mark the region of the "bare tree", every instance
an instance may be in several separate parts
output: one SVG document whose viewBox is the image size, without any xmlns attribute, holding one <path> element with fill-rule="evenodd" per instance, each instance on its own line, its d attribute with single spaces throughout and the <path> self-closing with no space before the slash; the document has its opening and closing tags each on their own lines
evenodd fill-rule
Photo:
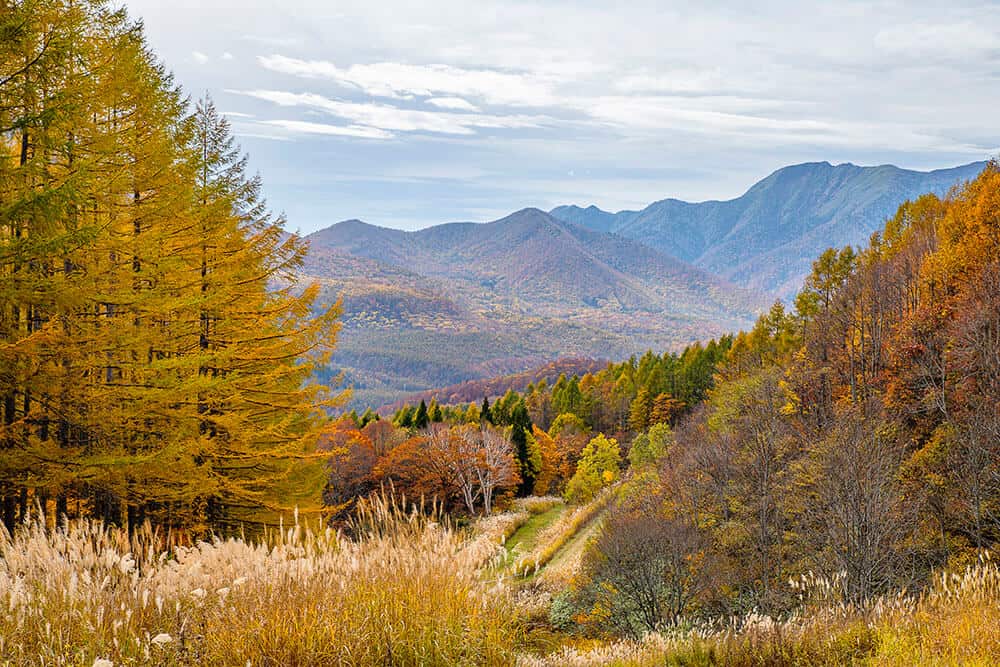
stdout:
<svg viewBox="0 0 1000 667">
<path fill-rule="evenodd" d="M 953 423 L 953 433 L 948 451 L 947 463 L 955 501 L 960 510 L 959 519 L 972 535 L 972 540 L 977 548 L 984 548 L 988 534 L 1000 529 L 1000 416 L 989 405 L 975 405 Z"/>
<path fill-rule="evenodd" d="M 470 515 L 476 514 L 476 502 L 479 496 L 478 478 L 476 471 L 477 447 L 476 442 L 444 424 L 434 423 L 424 431 L 427 444 L 428 463 L 441 471 L 442 475 L 450 481 L 459 492 Z"/>
<path fill-rule="evenodd" d="M 911 525 L 897 474 L 903 452 L 892 431 L 884 424 L 863 416 L 863 410 L 857 407 L 839 417 L 837 428 L 815 448 L 814 490 L 817 501 L 818 523 L 824 530 L 822 537 L 826 547 L 823 554 L 833 573 L 842 573 L 845 598 L 855 602 L 869 599 L 886 588 L 891 583 L 899 557 L 897 547 Z"/>
<path fill-rule="evenodd" d="M 985 266 L 976 278 L 968 283 L 957 305 L 957 315 L 950 329 L 952 343 L 947 354 L 948 369 L 952 379 L 953 402 L 957 407 L 950 421 L 953 431 L 948 460 L 951 482 L 961 513 L 960 518 L 967 526 L 977 547 L 983 547 L 988 533 L 1000 529 L 1000 261 Z"/>
<path fill-rule="evenodd" d="M 769 371 L 748 380 L 736 400 L 737 414 L 731 426 L 736 439 L 736 455 L 734 462 L 736 507 L 735 516 L 745 535 L 746 552 L 743 558 L 754 586 L 758 605 L 765 609 L 776 605 L 777 586 L 783 579 L 783 555 L 782 542 L 787 524 L 783 504 L 786 493 L 787 473 L 796 453 L 793 440 L 781 413 L 785 400 L 778 373 Z"/>
<path fill-rule="evenodd" d="M 675 455 L 663 462 L 663 466 L 678 467 L 677 471 L 669 475 L 661 470 L 661 478 L 672 483 L 670 489 L 675 498 L 690 497 L 689 507 L 692 512 L 709 513 L 718 517 L 721 522 L 731 521 L 730 498 L 733 494 L 733 485 L 736 474 L 735 465 L 736 450 L 735 435 L 728 431 L 713 431 L 707 428 L 705 410 L 703 406 L 696 409 L 687 420 L 682 421 L 675 432 L 676 443 Z"/>
<path fill-rule="evenodd" d="M 615 508 L 587 556 L 586 565 L 593 593 L 608 612 L 606 620 L 619 634 L 636 637 L 677 624 L 694 598 L 703 589 L 704 581 L 700 558 L 705 545 L 702 536 L 688 517 L 677 515 L 664 515 L 657 510 L 661 504 L 653 499 L 640 512 L 627 512 L 622 507 Z"/>
<path fill-rule="evenodd" d="M 428 462 L 453 484 L 461 496 L 470 516 L 477 513 L 477 503 L 481 498 L 483 513 L 491 514 L 496 490 L 517 484 L 520 480 L 511 442 L 499 431 L 489 428 L 482 429 L 471 425 L 450 427 L 444 424 L 432 424 L 425 432 Z"/>
<path fill-rule="evenodd" d="M 474 438 L 478 446 L 478 452 L 475 463 L 475 472 L 483 502 L 483 512 L 488 515 L 492 512 L 492 504 L 495 492 L 499 488 L 513 487 L 520 482 L 512 444 L 503 434 L 494 429 L 486 428 L 478 431 L 466 430 L 466 437 Z"/>
</svg>

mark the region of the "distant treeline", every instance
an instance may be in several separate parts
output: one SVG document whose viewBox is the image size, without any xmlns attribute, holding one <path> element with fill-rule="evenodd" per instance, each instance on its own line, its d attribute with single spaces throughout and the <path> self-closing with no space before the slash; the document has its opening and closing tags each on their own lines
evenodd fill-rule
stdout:
<svg viewBox="0 0 1000 667">
<path fill-rule="evenodd" d="M 486 378 L 470 380 L 451 386 L 418 392 L 402 400 L 381 407 L 376 410 L 381 414 L 392 414 L 408 403 L 415 405 L 422 400 L 429 404 L 432 400 L 447 405 L 480 401 L 483 397 L 496 398 L 504 395 L 510 388 L 517 392 L 523 392 L 528 386 L 543 382 L 554 383 L 560 375 L 578 376 L 599 371 L 605 367 L 608 362 L 593 359 L 568 357 L 549 362 L 543 365 L 521 372 Z"/>
<path fill-rule="evenodd" d="M 568 376 L 562 372 L 551 385 L 545 377 L 537 382 L 529 381 L 522 392 L 510 388 L 490 406 L 488 389 L 506 379 L 468 383 L 470 389 L 484 389 L 483 393 L 464 404 L 440 404 L 433 395 L 428 402 L 422 397 L 419 404 L 404 404 L 392 413 L 391 420 L 396 426 L 423 428 L 429 422 L 442 421 L 457 423 L 479 422 L 484 418 L 505 425 L 517 407 L 523 405 L 533 424 L 547 430 L 558 415 L 571 414 L 577 417 L 590 429 L 610 434 L 621 434 L 643 430 L 656 423 L 672 423 L 689 408 L 704 399 L 713 382 L 713 375 L 733 344 L 734 336 L 724 336 L 706 344 L 696 343 L 677 353 L 656 354 L 651 351 L 620 363 L 608 363 L 601 370 Z M 353 410 L 346 415 L 362 427 L 380 413 L 367 409 L 362 415 Z"/>
</svg>

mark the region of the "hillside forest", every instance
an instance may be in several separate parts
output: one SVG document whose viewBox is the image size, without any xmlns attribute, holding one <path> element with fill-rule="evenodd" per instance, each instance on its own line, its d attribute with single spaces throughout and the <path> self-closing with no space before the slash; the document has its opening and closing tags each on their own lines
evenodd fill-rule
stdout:
<svg viewBox="0 0 1000 667">
<path fill-rule="evenodd" d="M 0 653 L 13 664 L 522 664 L 988 664 L 1000 658 L 1000 574 L 991 559 L 1000 536 L 1000 166 L 995 161 L 944 197 L 928 194 L 906 202 L 865 245 L 823 251 L 795 298 L 774 303 L 751 328 L 676 351 L 655 351 L 459 404 L 421 400 L 391 411 L 345 410 L 346 393 L 315 380 L 336 345 L 339 308 L 299 275 L 307 248 L 266 205 L 262 188 L 209 96 L 190 100 L 149 47 L 140 24 L 100 0 L 0 2 L 0 582 Z"/>
<path fill-rule="evenodd" d="M 796 578 L 818 572 L 835 579 L 844 599 L 860 601 L 890 590 L 922 585 L 936 568 L 975 559 L 977 551 L 994 544 L 1000 524 L 1000 361 L 1000 238 L 995 217 L 1000 196 L 1000 169 L 991 164 L 973 181 L 944 200 L 931 195 L 904 204 L 865 248 L 830 249 L 821 255 L 790 310 L 778 302 L 749 331 L 686 349 L 682 354 L 647 355 L 547 386 L 544 382 L 478 406 L 404 406 L 384 425 L 371 413 L 349 414 L 337 424 L 341 461 L 374 461 L 362 476 L 376 486 L 385 479 L 414 494 L 428 490 L 409 486 L 428 480 L 407 469 L 409 463 L 436 459 L 426 434 L 475 422 L 506 428 L 514 445 L 514 474 L 508 475 L 510 493 L 555 493 L 579 503 L 624 477 L 615 495 L 618 506 L 602 537 L 621 558 L 649 557 L 648 568 L 676 567 L 672 586 L 663 587 L 655 612 L 640 619 L 639 599 L 598 601 L 603 579 L 626 565 L 595 544 L 593 579 L 579 584 L 571 598 L 581 611 L 621 607 L 625 619 L 610 619 L 633 635 L 652 630 L 687 613 L 734 614 L 758 609 L 774 614 L 797 604 Z M 360 483 L 345 470 L 335 465 L 328 494 Z M 423 447 L 427 455 L 409 458 L 395 453 Z M 650 525 L 663 531 L 659 545 L 650 540 Z M 390 431 L 401 441 L 386 451 Z"/>
</svg>

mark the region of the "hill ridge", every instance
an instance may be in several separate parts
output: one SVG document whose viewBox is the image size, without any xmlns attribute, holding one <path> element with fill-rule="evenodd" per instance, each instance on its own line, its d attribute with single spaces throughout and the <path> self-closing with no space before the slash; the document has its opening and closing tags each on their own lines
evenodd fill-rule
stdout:
<svg viewBox="0 0 1000 667">
<path fill-rule="evenodd" d="M 627 210 L 611 213 L 591 204 L 585 208 L 574 204 L 555 207 L 549 212 L 555 217 L 593 229 L 618 234 L 636 240 L 741 285 L 788 298 L 797 291 L 814 258 L 827 247 L 864 243 L 869 235 L 878 229 L 902 202 L 930 191 L 943 196 L 954 186 L 977 175 L 987 162 L 977 162 L 926 171 L 909 170 L 893 165 L 860 166 L 850 162 L 834 165 L 827 161 L 800 163 L 779 168 L 749 187 L 742 195 L 731 199 L 690 202 L 674 198 L 658 199 L 639 211 Z"/>
<path fill-rule="evenodd" d="M 329 302 L 343 295 L 344 324 L 334 362 L 358 388 L 357 406 L 387 404 L 414 391 L 444 387 L 472 379 L 522 372 L 562 357 L 614 359 L 651 349 L 673 349 L 749 325 L 769 301 L 761 295 L 745 291 L 700 269 L 626 237 L 599 232 L 559 219 L 531 206 L 489 223 L 450 223 L 410 232 L 351 223 L 335 225 L 307 236 L 311 246 L 302 270 L 305 278 L 319 280 Z"/>
</svg>

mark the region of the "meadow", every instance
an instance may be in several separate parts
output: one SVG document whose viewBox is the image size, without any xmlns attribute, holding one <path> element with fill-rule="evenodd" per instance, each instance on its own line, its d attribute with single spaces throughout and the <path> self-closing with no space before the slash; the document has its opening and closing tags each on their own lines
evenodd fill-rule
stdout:
<svg viewBox="0 0 1000 667">
<path fill-rule="evenodd" d="M 0 654 L 8 665 L 261 665 L 508 664 L 514 661 L 521 632 L 508 589 L 480 575 L 496 556 L 505 524 L 492 522 L 502 533 L 480 532 L 474 538 L 417 512 L 406 512 L 390 501 L 379 500 L 367 507 L 358 521 L 366 536 L 353 541 L 334 531 L 294 521 L 257 539 L 220 539 L 163 549 L 167 537 L 146 528 L 131 535 L 87 521 L 75 521 L 53 530 L 34 520 L 0 539 Z"/>
<path fill-rule="evenodd" d="M 433 512 L 405 509 L 393 499 L 377 498 L 364 507 L 352 528 L 358 538 L 297 520 L 254 538 L 217 539 L 165 548 L 175 537 L 144 528 L 131 534 L 87 521 L 66 522 L 58 528 L 33 520 L 0 537 L 0 651 L 5 665 L 362 665 L 635 665 L 991 665 L 1000 655 L 1000 571 L 987 554 L 962 571 L 939 573 L 925 592 L 881 597 L 862 607 L 824 601 L 831 584 L 820 579 L 800 582 L 804 603 L 796 615 L 780 620 L 754 615 L 711 626 L 677 629 L 635 641 L 574 637 L 539 626 L 547 599 L 564 578 L 521 577 L 503 545 L 536 518 L 558 511 L 556 499 L 533 499 L 467 528 L 456 528 Z M 602 498 L 592 507 L 566 512 L 538 532 L 535 549 L 545 550 L 584 514 L 599 514 Z"/>
</svg>

